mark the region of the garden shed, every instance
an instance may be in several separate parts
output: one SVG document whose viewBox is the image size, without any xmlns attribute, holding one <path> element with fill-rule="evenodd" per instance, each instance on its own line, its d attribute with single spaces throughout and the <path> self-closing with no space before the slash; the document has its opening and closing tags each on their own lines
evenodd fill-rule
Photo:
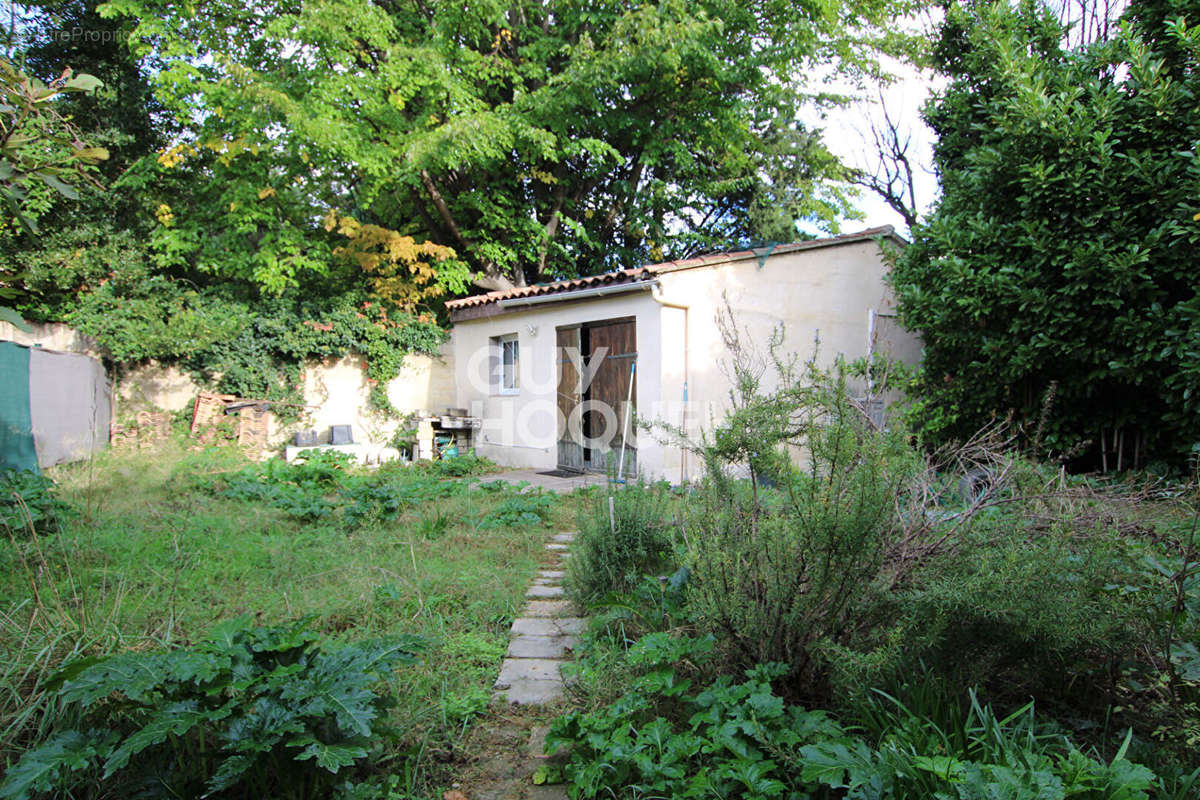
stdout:
<svg viewBox="0 0 1200 800">
<path fill-rule="evenodd" d="M 784 324 L 786 350 L 807 359 L 816 349 L 819 364 L 830 365 L 839 354 L 852 359 L 878 352 L 907 363 L 920 359 L 921 341 L 897 325 L 894 299 L 886 281 L 885 247 L 902 247 L 906 242 L 888 226 L 839 236 L 649 265 L 583 278 L 512 289 L 449 301 L 458 405 L 483 421 L 475 440 L 476 452 L 505 465 L 548 470 L 578 471 L 611 468 L 674 481 L 685 480 L 699 470 L 685 451 L 636 428 L 635 420 L 665 422 L 694 436 L 728 411 L 730 382 L 722 363 L 727 354 L 716 316 L 727 306 L 751 344 L 764 352 L 775 327 Z"/>
</svg>

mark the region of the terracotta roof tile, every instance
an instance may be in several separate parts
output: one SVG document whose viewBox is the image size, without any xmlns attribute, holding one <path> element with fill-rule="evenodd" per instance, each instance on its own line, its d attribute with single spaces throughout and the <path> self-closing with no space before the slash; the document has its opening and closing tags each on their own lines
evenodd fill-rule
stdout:
<svg viewBox="0 0 1200 800">
<path fill-rule="evenodd" d="M 590 276 L 497 291 L 447 301 L 445 305 L 451 312 L 510 299 L 561 293 L 613 284 L 633 283 L 652 279 L 660 273 L 712 265 L 766 255 L 779 255 L 792 252 L 883 237 L 899 238 L 891 225 L 872 228 L 858 232 L 758 249 L 714 253 L 681 260 L 664 262 Z"/>
<path fill-rule="evenodd" d="M 453 310 L 493 303 L 503 300 L 566 292 L 581 289 L 613 284 L 631 283 L 651 279 L 655 276 L 651 267 L 638 267 L 590 276 L 491 292 L 485 294 L 451 300 L 446 302 L 447 308 Z"/>
</svg>

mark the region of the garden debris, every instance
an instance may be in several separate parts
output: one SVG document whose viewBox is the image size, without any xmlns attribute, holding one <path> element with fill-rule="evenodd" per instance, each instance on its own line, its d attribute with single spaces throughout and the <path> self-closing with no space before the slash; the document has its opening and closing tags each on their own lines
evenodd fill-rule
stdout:
<svg viewBox="0 0 1200 800">
<path fill-rule="evenodd" d="M 110 444 L 114 449 L 143 449 L 152 448 L 170 437 L 171 414 L 167 412 L 156 412 L 142 411 L 137 414 L 135 424 L 126 426 L 115 424 L 111 427 Z"/>
<path fill-rule="evenodd" d="M 269 401 L 242 398 L 232 395 L 209 392 L 201 392 L 196 399 L 193 414 L 191 433 L 202 446 L 217 445 L 236 442 L 252 460 L 261 460 L 266 454 L 272 419 Z M 236 424 L 227 418 L 236 415 Z"/>
</svg>

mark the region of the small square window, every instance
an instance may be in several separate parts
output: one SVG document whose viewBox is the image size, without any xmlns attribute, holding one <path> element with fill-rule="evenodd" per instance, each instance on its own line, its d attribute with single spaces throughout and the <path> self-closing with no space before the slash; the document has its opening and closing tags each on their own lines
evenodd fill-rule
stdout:
<svg viewBox="0 0 1200 800">
<path fill-rule="evenodd" d="M 495 381 L 497 394 L 518 394 L 520 386 L 519 371 L 519 344 L 516 333 L 493 338 L 497 351 L 498 361 L 495 373 Z"/>
</svg>

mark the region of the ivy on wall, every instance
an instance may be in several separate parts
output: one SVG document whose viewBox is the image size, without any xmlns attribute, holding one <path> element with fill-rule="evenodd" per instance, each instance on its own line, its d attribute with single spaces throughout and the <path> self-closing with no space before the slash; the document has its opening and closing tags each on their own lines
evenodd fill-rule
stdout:
<svg viewBox="0 0 1200 800">
<path fill-rule="evenodd" d="M 225 393 L 286 403 L 302 403 L 302 368 L 305 361 L 357 354 L 365 359 L 373 406 L 391 412 L 384 386 L 398 375 L 406 353 L 436 354 L 447 335 L 429 315 L 390 312 L 380 304 L 351 293 L 310 303 L 284 299 L 251 302 L 224 297 L 215 292 L 188 291 L 176 283 L 152 279 L 139 282 L 135 290 L 109 283 L 79 298 L 78 306 L 66 317 L 68 322 L 104 347 L 117 365 L 128 365 L 151 359 L 182 365 L 200 382 Z"/>
</svg>

